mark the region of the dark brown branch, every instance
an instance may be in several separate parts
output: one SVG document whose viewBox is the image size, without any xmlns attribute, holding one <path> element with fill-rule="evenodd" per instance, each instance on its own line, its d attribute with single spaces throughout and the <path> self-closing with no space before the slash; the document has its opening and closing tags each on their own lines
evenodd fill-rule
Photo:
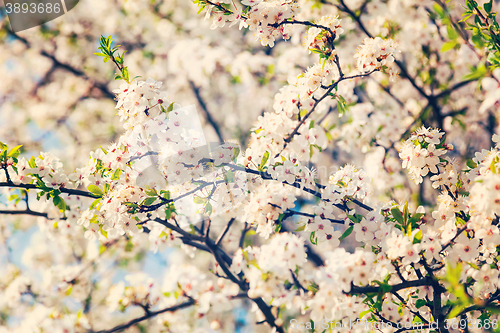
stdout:
<svg viewBox="0 0 500 333">
<path fill-rule="evenodd" d="M 224 140 L 220 127 L 217 122 L 209 111 L 206 103 L 202 97 L 200 93 L 200 88 L 195 85 L 190 79 L 189 82 L 190 86 L 193 91 L 200 106 L 204 113 L 207 120 L 211 126 L 212 126 L 221 142 L 224 142 Z"/>
<path fill-rule="evenodd" d="M 292 141 L 293 137 L 297 134 L 300 128 L 309 117 L 315 110 L 318 105 L 335 89 L 339 83 L 345 80 L 368 76 L 378 70 L 376 69 L 367 73 L 350 76 L 346 77 L 342 75 L 339 78 L 339 79 L 327 87 L 327 91 L 318 99 L 315 102 L 313 106 L 310 111 L 306 114 L 295 128 L 284 140 L 285 143 L 283 149 L 285 149 L 288 143 Z M 279 157 L 279 154 L 275 155 Z"/>
<path fill-rule="evenodd" d="M 50 220 L 53 218 L 48 218 L 48 214 L 46 213 L 38 212 L 26 209 L 27 210 L 0 210 L 0 214 L 11 215 L 29 215 L 34 216 L 43 217 Z M 57 220 L 64 220 L 67 218 L 63 217 L 59 219 Z"/>
<path fill-rule="evenodd" d="M 92 198 L 99 198 L 101 197 L 90 192 L 80 190 L 72 189 L 60 188 L 56 190 L 58 190 L 62 193 L 64 193 L 70 195 L 75 195 Z M 42 190 L 35 185 L 33 184 L 15 184 L 11 182 L 0 182 L 0 187 L 9 187 L 16 188 L 31 189 Z"/>
<path fill-rule="evenodd" d="M 211 251 L 214 257 L 221 268 L 228 278 L 235 283 L 244 291 L 248 291 L 249 287 L 247 282 L 237 277 L 229 270 L 228 266 L 231 263 L 222 259 L 220 254 L 225 252 L 218 247 L 210 238 L 205 238 L 206 245 Z M 284 330 L 282 326 L 277 325 L 275 316 L 271 313 L 271 308 L 263 299 L 259 297 L 252 300 L 259 308 L 263 314 L 267 323 L 272 327 L 276 328 L 276 332 L 284 333 Z"/>
<path fill-rule="evenodd" d="M 82 71 L 76 68 L 75 68 L 68 64 L 60 62 L 54 55 L 47 53 L 44 49 L 39 53 L 43 56 L 51 60 L 54 66 L 65 70 L 92 83 L 92 84 L 102 92 L 105 97 L 113 99 L 115 98 L 115 94 L 111 92 L 108 88 L 106 84 L 97 81 L 91 78 L 86 74 Z M 7 28 L 7 33 L 16 39 L 22 42 L 27 48 L 31 48 L 31 43 L 26 39 L 18 35 L 14 32 Z"/>
<path fill-rule="evenodd" d="M 305 217 L 314 218 L 316 215 L 299 211 L 289 210 L 288 210 L 283 213 L 284 215 L 282 219 L 283 220 L 294 215 L 305 216 Z M 333 223 L 341 224 L 345 224 L 345 221 L 343 220 L 339 220 L 325 217 L 321 219 L 328 220 Z M 272 204 L 271 203 L 272 206 L 279 207 L 279 206 Z"/>
<path fill-rule="evenodd" d="M 132 320 L 124 324 L 115 327 L 109 330 L 103 330 L 96 333 L 112 333 L 124 330 L 133 326 L 136 324 L 154 317 L 160 314 L 167 312 L 174 312 L 181 309 L 191 306 L 195 304 L 195 300 L 191 300 L 184 302 L 174 306 L 166 308 L 156 311 L 151 311 L 143 316 Z"/>
<path fill-rule="evenodd" d="M 428 277 L 425 277 L 421 279 L 408 281 L 397 284 L 387 287 L 386 292 L 396 292 L 400 290 L 415 287 L 428 286 L 432 285 L 432 279 Z M 380 286 L 356 286 L 351 284 L 351 290 L 343 293 L 350 295 L 355 294 L 378 293 L 384 293 L 384 288 Z"/>
<path fill-rule="evenodd" d="M 251 226 L 247 225 L 249 224 L 245 222 L 244 227 L 240 236 L 239 244 L 239 248 L 241 248 L 243 247 L 246 234 L 251 228 Z"/>
<path fill-rule="evenodd" d="M 294 284 L 298 290 L 302 290 L 307 293 L 309 291 L 304 287 L 302 285 L 295 274 L 290 268 L 289 270 L 293 280 Z"/>
<path fill-rule="evenodd" d="M 218 238 L 216 242 L 216 245 L 219 245 L 227 233 L 234 222 L 235 220 L 235 218 L 231 218 L 229 222 L 227 224 L 223 231 Z"/>
<path fill-rule="evenodd" d="M 449 240 L 446 244 L 443 245 L 441 250 L 440 253 L 441 253 L 446 250 L 449 246 L 451 246 L 456 239 L 457 238 L 467 229 L 467 226 L 465 225 L 457 230 L 457 232 L 453 238 Z"/>
<path fill-rule="evenodd" d="M 405 300 L 396 292 L 392 292 L 392 294 L 396 296 L 408 310 L 414 315 L 421 319 L 421 321 L 425 323 L 425 324 L 429 324 L 429 322 L 421 315 L 419 311 L 414 311 L 410 308 Z"/>
</svg>

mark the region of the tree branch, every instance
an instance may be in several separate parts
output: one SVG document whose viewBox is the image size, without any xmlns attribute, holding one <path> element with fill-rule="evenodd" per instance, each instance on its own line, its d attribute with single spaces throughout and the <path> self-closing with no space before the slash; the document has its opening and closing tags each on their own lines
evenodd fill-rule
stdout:
<svg viewBox="0 0 500 333">
<path fill-rule="evenodd" d="M 351 288 L 349 292 L 343 292 L 347 295 L 357 294 L 376 293 L 396 292 L 400 290 L 415 287 L 428 286 L 432 285 L 432 278 L 428 277 L 425 277 L 421 279 L 408 281 L 386 287 L 378 286 L 356 286 L 351 283 Z"/>
<path fill-rule="evenodd" d="M 195 85 L 191 80 L 189 80 L 189 84 L 195 95 L 198 102 L 204 113 L 207 120 L 213 128 L 215 131 L 218 137 L 221 142 L 225 142 L 220 128 L 217 122 L 213 117 L 209 111 L 206 103 L 202 97 L 200 93 L 200 88 Z"/>
<path fill-rule="evenodd" d="M 56 190 L 58 190 L 62 193 L 64 193 L 70 195 L 75 195 L 92 198 L 100 198 L 100 196 L 87 191 L 72 189 L 60 188 Z M 0 187 L 9 187 L 16 188 L 31 189 L 42 190 L 35 185 L 33 184 L 17 184 L 10 182 L 0 182 Z"/>
<path fill-rule="evenodd" d="M 156 311 L 151 311 L 143 316 L 132 320 L 124 324 L 115 327 L 109 330 L 103 330 L 95 333 L 112 333 L 124 330 L 136 324 L 154 317 L 160 314 L 167 312 L 174 312 L 181 309 L 191 306 L 195 304 L 195 300 L 190 300 L 185 302 L 184 302 L 174 306 L 166 308 Z"/>
</svg>

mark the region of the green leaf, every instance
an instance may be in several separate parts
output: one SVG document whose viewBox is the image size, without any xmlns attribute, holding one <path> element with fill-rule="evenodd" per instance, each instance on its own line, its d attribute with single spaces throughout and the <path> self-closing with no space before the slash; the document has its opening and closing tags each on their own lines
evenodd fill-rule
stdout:
<svg viewBox="0 0 500 333">
<path fill-rule="evenodd" d="M 477 165 L 473 160 L 469 159 L 470 160 L 467 160 L 466 164 L 469 168 L 474 169 L 478 166 Z"/>
<path fill-rule="evenodd" d="M 295 231 L 296 232 L 300 232 L 305 230 L 306 224 L 302 224 L 304 225 L 300 225 Z"/>
<path fill-rule="evenodd" d="M 158 194 L 156 190 L 157 189 L 145 189 L 145 193 L 149 196 L 153 197 L 154 196 L 158 196 Z"/>
<path fill-rule="evenodd" d="M 109 183 L 105 183 L 104 188 L 104 193 L 107 195 L 110 189 L 110 185 Z"/>
<path fill-rule="evenodd" d="M 28 163 L 31 168 L 35 168 L 37 167 L 36 165 L 35 158 L 36 157 L 32 156 L 29 161 Z"/>
<path fill-rule="evenodd" d="M 129 82 L 129 74 L 128 67 L 123 67 L 122 70 L 122 75 L 125 81 Z"/>
<path fill-rule="evenodd" d="M 174 102 L 172 102 L 167 108 L 166 113 L 168 113 L 172 111 L 173 110 Z"/>
<path fill-rule="evenodd" d="M 492 9 L 492 1 L 494 0 L 490 0 L 490 2 L 484 4 L 484 10 L 488 13 L 490 13 Z"/>
<path fill-rule="evenodd" d="M 210 202 L 208 202 L 205 207 L 205 214 L 209 215 L 209 217 L 212 213 L 213 212 L 213 208 Z"/>
<path fill-rule="evenodd" d="M 414 244 L 421 243 L 421 242 L 423 235 L 422 231 L 420 229 L 414 236 L 413 242 L 412 243 Z"/>
<path fill-rule="evenodd" d="M 494 174 L 498 173 L 497 172 L 496 166 L 496 162 L 495 159 L 493 159 L 490 165 L 490 171 Z"/>
<path fill-rule="evenodd" d="M 9 152 L 8 156 L 10 157 L 14 157 L 17 158 L 20 154 L 20 149 L 22 146 L 23 145 L 19 145 L 15 147 Z"/>
<path fill-rule="evenodd" d="M 369 310 L 366 310 L 360 313 L 359 315 L 359 319 L 362 319 L 366 314 L 371 313 L 371 309 L 367 309 Z"/>
<path fill-rule="evenodd" d="M 457 44 L 458 43 L 454 40 L 444 43 L 441 49 L 442 52 L 446 52 L 454 48 Z"/>
<path fill-rule="evenodd" d="M 199 14 L 204 10 L 206 6 L 205 5 L 201 5 L 199 10 L 198 10 L 197 14 Z"/>
<path fill-rule="evenodd" d="M 107 233 L 104 229 L 103 231 L 102 225 L 100 225 L 99 228 L 100 231 L 103 236 L 107 239 Z"/>
<path fill-rule="evenodd" d="M 161 190 L 160 193 L 161 194 L 163 195 L 163 198 L 167 199 L 165 200 L 170 200 L 170 193 L 169 191 Z"/>
<path fill-rule="evenodd" d="M 310 240 L 312 244 L 317 245 L 317 238 L 315 236 L 315 232 L 313 232 L 315 231 L 311 232 L 310 236 Z"/>
<path fill-rule="evenodd" d="M 53 198 L 53 202 L 55 206 L 59 208 L 59 210 L 63 212 L 65 211 L 67 207 L 63 199 L 58 196 L 56 196 Z"/>
<path fill-rule="evenodd" d="M 442 7 L 437 4 L 434 4 L 433 7 L 435 11 L 439 16 L 441 19 L 445 18 L 446 15 Z"/>
<path fill-rule="evenodd" d="M 89 185 L 88 188 L 89 191 L 94 194 L 102 197 L 104 194 L 102 190 L 98 187 L 95 185 Z"/>
<path fill-rule="evenodd" d="M 142 203 L 142 205 L 147 206 L 149 206 L 153 204 L 157 199 L 156 197 L 148 197 L 150 198 L 146 198 Z"/>
<path fill-rule="evenodd" d="M 402 224 L 403 222 L 403 217 L 399 209 L 400 208 L 395 207 L 391 209 L 391 211 L 393 216 L 398 222 Z"/>
<path fill-rule="evenodd" d="M 195 198 L 194 196 L 193 202 L 196 204 L 203 204 L 207 201 L 206 200 L 205 198 L 202 198 L 198 196 L 196 196 Z"/>
<path fill-rule="evenodd" d="M 270 156 L 270 153 L 267 151 L 265 151 L 265 152 L 259 167 L 260 169 L 264 169 L 263 168 L 267 162 Z"/>
<path fill-rule="evenodd" d="M 116 169 L 118 170 L 115 170 L 111 178 L 111 180 L 118 180 L 120 176 L 122 170 L 120 169 Z"/>
<path fill-rule="evenodd" d="M 345 114 L 347 110 L 347 105 L 346 101 L 342 96 L 338 95 L 337 96 L 337 108 L 340 116 Z"/>
<path fill-rule="evenodd" d="M 417 309 L 422 307 L 426 305 L 428 303 L 423 299 L 418 299 L 415 303 L 415 305 Z"/>
<path fill-rule="evenodd" d="M 403 209 L 403 221 L 406 223 L 408 220 L 409 215 L 408 206 L 408 202 L 407 200 Z"/>
<path fill-rule="evenodd" d="M 311 120 L 310 124 L 309 125 L 309 129 L 310 129 L 314 128 L 314 124 L 315 124 L 314 120 Z"/>
<path fill-rule="evenodd" d="M 476 68 L 472 68 L 471 70 L 472 72 L 464 77 L 463 80 L 477 80 L 483 77 L 487 74 L 487 70 L 483 63 Z"/>
<path fill-rule="evenodd" d="M 225 176 L 225 180 L 226 184 L 231 183 L 235 182 L 234 181 L 234 172 L 233 172 L 229 170 L 229 171 L 226 172 L 224 176 Z"/>
<path fill-rule="evenodd" d="M 421 217 L 425 215 L 426 214 L 420 213 L 415 213 L 417 214 L 413 214 L 408 220 L 409 223 L 412 224 L 417 222 L 420 221 Z"/>
<path fill-rule="evenodd" d="M 344 232 L 339 239 L 341 241 L 347 237 L 352 233 L 354 226 L 355 225 L 352 225 L 348 227 Z"/>
<path fill-rule="evenodd" d="M 58 207 L 59 208 L 61 212 L 63 212 L 67 210 L 67 205 L 65 203 L 64 199 L 60 198 L 60 201 Z"/>
<path fill-rule="evenodd" d="M 285 216 L 285 214 L 281 213 L 280 215 L 279 213 L 278 222 L 282 222 L 282 221 Z"/>
<path fill-rule="evenodd" d="M 459 36 L 457 32 L 456 33 L 455 29 L 450 25 L 447 26 L 447 31 L 449 39 L 454 40 L 458 38 Z"/>
<path fill-rule="evenodd" d="M 101 198 L 97 198 L 99 199 L 94 200 L 91 205 L 89 209 L 91 210 L 96 208 L 99 205 Z"/>
</svg>

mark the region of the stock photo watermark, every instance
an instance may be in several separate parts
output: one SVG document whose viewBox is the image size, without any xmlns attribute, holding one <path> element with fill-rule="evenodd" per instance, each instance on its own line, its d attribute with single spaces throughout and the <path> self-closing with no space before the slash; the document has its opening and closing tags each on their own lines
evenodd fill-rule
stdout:
<svg viewBox="0 0 500 333">
<path fill-rule="evenodd" d="M 423 322 L 391 322 L 387 321 L 383 322 L 370 321 L 361 319 L 345 321 L 335 321 L 328 319 L 324 319 L 320 322 L 316 321 L 301 322 L 296 319 L 292 319 L 290 322 L 290 328 L 297 330 L 328 330 L 346 330 L 361 329 L 367 332 L 372 331 L 378 331 L 388 329 L 393 329 L 409 331 L 413 330 L 417 331 L 426 330 L 436 330 L 440 327 L 439 320 L 431 321 L 428 324 Z M 498 320 L 494 320 L 486 319 L 482 320 L 478 319 L 464 319 L 453 318 L 449 319 L 444 319 L 444 329 L 458 329 L 462 330 L 467 329 L 499 329 Z"/>
<path fill-rule="evenodd" d="M 4 7 L 3 9 L 9 18 L 11 28 L 13 32 L 18 32 L 38 26 L 55 19 L 65 14 L 75 7 L 78 4 L 79 0 L 3 0 Z"/>
</svg>

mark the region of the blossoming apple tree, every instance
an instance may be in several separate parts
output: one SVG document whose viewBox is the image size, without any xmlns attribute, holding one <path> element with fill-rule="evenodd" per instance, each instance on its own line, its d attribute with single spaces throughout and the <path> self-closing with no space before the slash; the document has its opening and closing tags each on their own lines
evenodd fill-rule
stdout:
<svg viewBox="0 0 500 333">
<path fill-rule="evenodd" d="M 169 93 L 170 83 L 135 77 L 124 51 L 102 35 L 96 55 L 116 71 L 115 79 L 122 84 L 111 91 L 78 68 L 58 60 L 55 53 L 41 52 L 57 66 L 86 79 L 102 94 L 112 96 L 123 128 L 115 140 L 91 151 L 78 150 L 89 159 L 84 164 L 68 169 L 56 153 L 42 152 L 33 155 L 17 142 L 0 142 L 0 186 L 3 190 L 1 240 L 7 247 L 7 263 L 0 277 L 0 332 L 115 332 L 128 329 L 151 332 L 234 332 L 247 325 L 251 331 L 296 332 L 291 320 L 308 324 L 317 332 L 337 331 L 334 324 L 360 320 L 389 324 L 397 331 L 414 330 L 410 324 L 419 326 L 418 331 L 453 331 L 453 319 L 470 331 L 498 330 L 499 287 L 500 137 L 495 133 L 499 110 L 500 30 L 495 18 L 496 3 L 467 0 L 462 7 L 439 1 L 322 1 L 266 0 L 221 1 L 195 0 L 187 10 L 204 14 L 212 30 L 233 29 L 267 51 L 264 73 L 229 68 L 235 90 L 242 80 L 256 80 L 267 91 L 266 81 L 277 80 L 269 59 L 276 56 L 292 74 L 256 120 L 246 135 L 223 141 L 230 129 L 218 123 L 222 113 L 239 112 L 240 104 L 214 113 L 196 81 L 187 80 L 207 123 L 219 139 L 218 144 L 207 142 L 195 107 Z M 142 265 L 145 255 L 168 248 L 180 259 L 172 260 L 159 284 Z M 35 220 L 41 236 L 31 241 L 23 256 L 24 269 L 13 261 L 9 239 L 32 226 Z M 30 46 L 30 40 L 7 30 L 12 42 Z M 291 55 L 285 50 L 302 42 L 302 48 Z M 240 63 L 258 61 L 246 53 Z M 243 319 L 237 320 L 237 309 L 244 309 Z M 116 279 L 118 269 L 125 271 L 125 277 Z M 17 93 L 6 93 L 7 104 Z M 313 62 L 303 67 L 303 56 Z M 330 323 L 317 330 L 316 323 Z"/>
</svg>

